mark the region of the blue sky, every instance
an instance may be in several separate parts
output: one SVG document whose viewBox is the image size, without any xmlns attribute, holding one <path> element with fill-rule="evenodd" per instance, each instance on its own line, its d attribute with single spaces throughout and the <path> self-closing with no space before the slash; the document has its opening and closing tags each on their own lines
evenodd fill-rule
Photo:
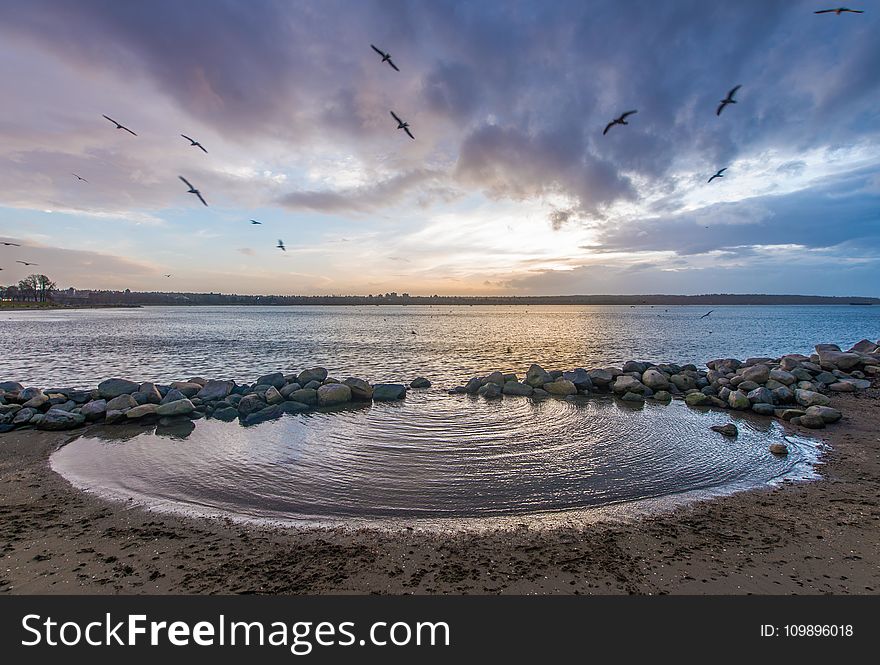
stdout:
<svg viewBox="0 0 880 665">
<path fill-rule="evenodd" d="M 880 296 L 880 2 L 853 3 L 865 14 L 813 14 L 823 3 L 782 1 L 458 2 L 157 1 L 140 3 L 0 0 L 0 153 L 0 239 L 23 247 L 0 247 L 0 282 L 15 282 L 31 271 L 14 260 L 30 260 L 62 286 L 254 293 L 564 294 L 753 292 Z M 629 125 L 601 134 L 608 120 L 636 108 Z M 192 180 L 211 205 L 205 209 L 176 176 Z M 390 51 L 401 72 L 381 63 L 369 44 Z M 718 101 L 738 83 L 737 103 L 716 114 Z M 416 141 L 397 130 L 390 109 L 410 122 Z M 100 115 L 110 115 L 138 133 L 137 138 L 116 129 Z M 191 135 L 206 145 L 206 155 L 178 135 Z M 707 177 L 723 166 L 726 176 L 707 185 Z M 289 251 L 274 248 L 281 237 Z"/>
</svg>

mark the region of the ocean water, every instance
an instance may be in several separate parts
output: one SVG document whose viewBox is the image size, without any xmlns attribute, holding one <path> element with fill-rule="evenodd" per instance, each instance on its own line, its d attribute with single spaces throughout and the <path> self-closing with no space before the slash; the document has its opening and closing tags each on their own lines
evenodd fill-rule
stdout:
<svg viewBox="0 0 880 665">
<path fill-rule="evenodd" d="M 701 363 L 716 357 L 774 356 L 789 352 L 809 353 L 816 342 L 833 342 L 845 347 L 863 338 L 880 339 L 880 307 L 864 306 L 669 306 L 363 306 L 359 307 L 181 307 L 0 313 L 0 380 L 14 380 L 41 387 L 91 387 L 111 376 L 162 382 L 194 376 L 252 382 L 260 375 L 279 370 L 287 372 L 317 365 L 326 366 L 335 377 L 359 376 L 372 382 L 409 380 L 420 375 L 448 387 L 496 369 L 522 373 L 535 361 L 550 370 L 615 365 L 629 359 Z M 710 309 L 715 309 L 709 317 L 699 318 Z"/>
</svg>

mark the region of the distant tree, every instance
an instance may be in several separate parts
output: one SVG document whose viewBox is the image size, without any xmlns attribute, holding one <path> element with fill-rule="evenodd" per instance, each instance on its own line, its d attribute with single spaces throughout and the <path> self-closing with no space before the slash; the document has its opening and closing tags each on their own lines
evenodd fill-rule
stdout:
<svg viewBox="0 0 880 665">
<path fill-rule="evenodd" d="M 46 276 L 41 274 L 42 275 L 36 275 L 37 288 L 37 292 L 40 302 L 47 302 L 52 299 L 52 294 L 57 290 L 57 286 L 55 282 L 51 280 Z"/>
<path fill-rule="evenodd" d="M 39 286 L 38 281 L 38 276 L 34 274 L 31 274 L 24 279 L 19 281 L 18 286 L 22 296 L 22 300 L 32 300 L 36 302 L 38 298 L 38 290 Z"/>
</svg>

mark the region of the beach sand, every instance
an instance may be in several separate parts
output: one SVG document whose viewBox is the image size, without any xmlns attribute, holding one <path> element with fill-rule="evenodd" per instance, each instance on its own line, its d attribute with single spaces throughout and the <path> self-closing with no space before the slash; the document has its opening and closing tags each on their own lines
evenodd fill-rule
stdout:
<svg viewBox="0 0 880 665">
<path fill-rule="evenodd" d="M 48 467 L 48 456 L 72 434 L 23 431 L 0 435 L 0 592 L 24 594 L 211 593 L 326 594 L 330 593 L 451 594 L 705 594 L 876 593 L 880 588 L 880 393 L 875 389 L 859 395 L 834 397 L 834 405 L 844 410 L 844 420 L 824 430 L 808 433 L 830 443 L 820 481 L 793 483 L 692 504 L 663 514 L 630 521 L 561 528 L 529 528 L 450 534 L 414 531 L 266 529 L 228 521 L 178 517 L 106 501 L 76 490 Z"/>
</svg>

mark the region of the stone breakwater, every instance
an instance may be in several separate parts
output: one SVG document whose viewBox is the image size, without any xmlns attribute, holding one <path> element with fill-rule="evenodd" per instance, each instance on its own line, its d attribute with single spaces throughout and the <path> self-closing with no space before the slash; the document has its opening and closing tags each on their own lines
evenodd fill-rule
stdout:
<svg viewBox="0 0 880 665">
<path fill-rule="evenodd" d="M 243 425 L 251 425 L 291 414 L 356 402 L 394 401 L 404 399 L 409 388 L 429 388 L 431 383 L 420 376 L 407 385 L 391 383 L 372 384 L 362 379 L 352 377 L 341 380 L 329 377 L 326 369 L 317 367 L 294 374 L 274 373 L 259 377 L 253 385 L 238 385 L 232 380 L 208 380 L 198 377 L 165 385 L 148 382 L 141 383 L 119 378 L 107 379 L 91 390 L 63 388 L 42 389 L 24 386 L 14 381 L 0 382 L 0 433 L 20 428 L 35 428 L 41 430 L 67 430 L 93 423 L 134 423 L 167 425 L 207 417 L 227 421 L 239 420 Z"/>
</svg>

